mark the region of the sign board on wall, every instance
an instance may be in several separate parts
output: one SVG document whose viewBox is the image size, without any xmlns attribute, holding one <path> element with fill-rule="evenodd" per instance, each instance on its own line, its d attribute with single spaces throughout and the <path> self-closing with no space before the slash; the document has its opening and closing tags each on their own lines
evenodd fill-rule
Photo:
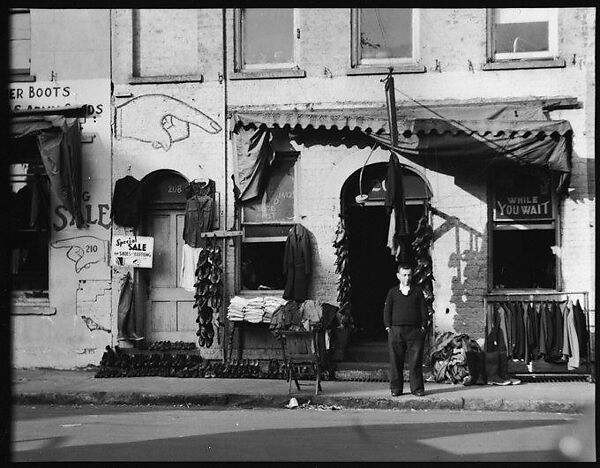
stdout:
<svg viewBox="0 0 600 468">
<path fill-rule="evenodd" d="M 493 221 L 529 221 L 550 220 L 554 218 L 552 193 L 550 188 L 548 175 L 533 173 L 522 173 L 506 171 L 498 174 L 495 179 L 495 193 L 493 211 Z"/>
<path fill-rule="evenodd" d="M 153 247 L 154 241 L 153 237 L 141 236 L 116 235 L 112 237 L 111 256 L 111 266 L 131 266 L 141 268 L 152 268 L 153 252 Z"/>
</svg>

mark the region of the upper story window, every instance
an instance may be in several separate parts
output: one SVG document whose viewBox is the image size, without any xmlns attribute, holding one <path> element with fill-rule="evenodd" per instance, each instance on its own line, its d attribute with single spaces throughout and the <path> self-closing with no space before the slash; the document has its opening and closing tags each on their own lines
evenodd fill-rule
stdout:
<svg viewBox="0 0 600 468">
<path fill-rule="evenodd" d="M 254 8 L 242 10 L 242 46 L 243 68 L 247 69 L 283 67 L 291 67 L 295 65 L 294 52 L 294 26 L 293 9 L 288 8 L 282 9 Z"/>
<path fill-rule="evenodd" d="M 550 59 L 558 56 L 557 8 L 499 8 L 489 11 L 489 24 L 491 28 L 490 40 L 491 44 L 490 60 L 539 59 Z"/>
<path fill-rule="evenodd" d="M 9 13 L 9 70 L 11 74 L 29 75 L 30 71 L 31 53 L 31 32 L 30 11 L 27 9 L 11 9 Z"/>
<path fill-rule="evenodd" d="M 351 62 L 354 73 L 350 70 L 350 74 L 360 73 L 360 69 L 374 70 L 379 69 L 383 72 L 387 72 L 391 66 L 397 72 L 423 72 L 425 67 L 417 66 L 419 48 L 418 44 L 419 18 L 418 9 L 402 8 L 364 8 L 351 10 L 352 37 Z"/>
<path fill-rule="evenodd" d="M 195 10 L 177 9 L 133 9 L 132 14 L 133 41 L 132 46 L 132 82 L 154 81 L 161 77 L 163 82 L 167 76 L 175 81 L 203 81 L 199 71 L 198 28 L 198 17 Z"/>
<path fill-rule="evenodd" d="M 235 59 L 233 79 L 245 77 L 265 78 L 305 76 L 305 72 L 297 67 L 297 51 L 296 42 L 300 34 L 300 30 L 297 26 L 297 10 L 289 8 L 251 8 L 234 10 L 235 38 Z"/>
</svg>

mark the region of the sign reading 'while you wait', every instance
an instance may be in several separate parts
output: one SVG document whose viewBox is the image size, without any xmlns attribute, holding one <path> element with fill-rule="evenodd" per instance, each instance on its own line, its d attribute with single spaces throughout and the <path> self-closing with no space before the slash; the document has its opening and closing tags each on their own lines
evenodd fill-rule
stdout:
<svg viewBox="0 0 600 468">
<path fill-rule="evenodd" d="M 547 220 L 553 218 L 552 201 L 550 195 L 505 196 L 500 196 L 496 197 L 494 209 L 494 220 Z"/>
</svg>

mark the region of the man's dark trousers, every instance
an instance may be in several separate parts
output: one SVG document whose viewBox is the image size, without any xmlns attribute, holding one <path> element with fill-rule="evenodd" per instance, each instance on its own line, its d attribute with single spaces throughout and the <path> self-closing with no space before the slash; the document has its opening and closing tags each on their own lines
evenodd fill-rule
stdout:
<svg viewBox="0 0 600 468">
<path fill-rule="evenodd" d="M 412 393 L 419 390 L 424 390 L 424 383 L 422 369 L 424 342 L 424 335 L 419 326 L 392 326 L 388 334 L 388 347 L 390 359 L 390 368 L 389 372 L 390 386 L 392 392 L 402 393 L 403 389 L 403 371 L 405 359 L 405 354 L 407 354 L 407 361 L 409 372 L 410 389 Z"/>
</svg>

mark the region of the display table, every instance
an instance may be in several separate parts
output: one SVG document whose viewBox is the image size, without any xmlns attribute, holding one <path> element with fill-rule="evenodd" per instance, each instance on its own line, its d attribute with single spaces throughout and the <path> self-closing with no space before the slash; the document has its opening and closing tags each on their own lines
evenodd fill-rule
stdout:
<svg viewBox="0 0 600 468">
<path fill-rule="evenodd" d="M 237 321 L 230 320 L 229 324 L 228 343 L 226 357 L 224 353 L 225 362 L 231 361 L 231 359 L 233 352 L 233 343 L 235 333 L 237 329 L 237 360 L 241 361 L 243 355 L 245 330 L 249 328 L 267 328 L 271 325 L 269 322 L 260 322 L 256 323 L 245 321 Z"/>
</svg>

